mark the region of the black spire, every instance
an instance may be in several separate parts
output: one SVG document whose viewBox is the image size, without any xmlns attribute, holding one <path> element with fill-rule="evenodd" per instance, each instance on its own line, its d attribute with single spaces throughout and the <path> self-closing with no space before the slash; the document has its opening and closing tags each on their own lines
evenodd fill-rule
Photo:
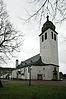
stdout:
<svg viewBox="0 0 66 99">
<path fill-rule="evenodd" d="M 46 16 L 47 20 L 43 25 L 42 29 L 42 33 L 48 29 L 49 28 L 53 30 L 54 32 L 55 30 L 55 25 L 50 21 L 49 20 L 49 16 L 47 14 L 47 18 Z"/>
<path fill-rule="evenodd" d="M 49 21 L 49 16 L 47 14 L 47 21 Z"/>
</svg>

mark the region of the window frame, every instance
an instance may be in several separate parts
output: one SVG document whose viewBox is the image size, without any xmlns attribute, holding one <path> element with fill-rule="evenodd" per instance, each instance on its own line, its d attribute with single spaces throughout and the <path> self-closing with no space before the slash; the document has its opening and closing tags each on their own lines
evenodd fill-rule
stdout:
<svg viewBox="0 0 66 99">
<path fill-rule="evenodd" d="M 42 43 L 44 40 L 44 35 L 42 35 Z"/>
<path fill-rule="evenodd" d="M 54 34 L 54 39 L 56 42 L 56 34 Z"/>
<path fill-rule="evenodd" d="M 51 32 L 51 34 L 52 40 L 54 38 L 53 35 L 55 33 Z"/>
<path fill-rule="evenodd" d="M 47 31 L 45 34 L 45 41 L 47 38 Z"/>
<path fill-rule="evenodd" d="M 45 70 L 45 67 L 43 67 L 43 70 Z"/>
</svg>

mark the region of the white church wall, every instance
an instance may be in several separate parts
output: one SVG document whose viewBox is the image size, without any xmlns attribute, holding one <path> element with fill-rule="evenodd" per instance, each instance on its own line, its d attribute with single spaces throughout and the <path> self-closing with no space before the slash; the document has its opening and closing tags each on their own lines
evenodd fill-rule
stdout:
<svg viewBox="0 0 66 99">
<path fill-rule="evenodd" d="M 46 67 L 46 77 L 45 75 L 47 81 L 48 80 L 52 80 L 53 78 L 53 72 L 55 67 L 56 67 L 56 70 L 58 74 L 58 81 L 59 79 L 59 71 L 58 73 L 59 69 L 59 68 L 55 66 L 52 66 L 50 65 Z"/>
<path fill-rule="evenodd" d="M 16 69 L 12 71 L 12 73 L 11 78 L 15 78 L 16 79 L 17 78 L 17 74 L 19 70 L 20 72 L 20 69 Z M 21 75 L 19 73 L 18 76 L 19 80 L 21 77 Z"/>
<path fill-rule="evenodd" d="M 25 79 L 29 79 L 28 67 L 25 67 Z"/>
<path fill-rule="evenodd" d="M 50 67 L 51 66 L 32 66 L 31 75 L 32 79 L 37 79 L 37 74 L 42 74 L 43 81 L 44 80 L 51 80 L 52 78 L 52 73 L 53 75 L 52 70 Z"/>
<path fill-rule="evenodd" d="M 57 34 L 53 31 L 51 29 L 49 29 L 43 33 L 40 37 L 40 54 L 42 58 L 42 60 L 44 63 L 51 63 L 51 64 L 55 64 L 58 65 L 58 43 L 57 43 Z M 44 41 L 42 42 L 42 35 L 45 35 L 45 33 L 47 33 L 47 39 L 45 40 L 45 38 L 44 38 Z M 54 39 L 52 39 L 52 35 L 51 34 L 52 31 L 54 34 L 56 34 L 56 41 Z M 44 37 L 45 37 L 45 36 Z"/>
<path fill-rule="evenodd" d="M 31 75 L 31 79 L 36 79 L 37 81 L 37 75 L 40 74 L 42 75 L 42 79 L 45 80 L 52 80 L 53 79 L 53 75 L 54 67 L 56 66 L 47 65 L 49 66 L 31 66 Z M 30 72 L 28 71 L 28 67 L 25 67 L 25 68 L 14 70 L 12 72 L 12 78 L 17 78 L 17 71 L 21 70 L 21 74 L 19 74 L 18 77 L 18 79 L 29 79 L 29 74 Z M 58 81 L 59 79 L 59 67 L 56 67 L 56 71 L 58 72 Z M 24 72 L 24 75 L 21 75 L 23 74 Z"/>
<path fill-rule="evenodd" d="M 59 79 L 59 67 L 56 67 L 56 68 L 58 75 L 58 81 Z"/>
<path fill-rule="evenodd" d="M 14 70 L 13 69 L 11 76 L 11 78 L 17 78 L 17 74 L 15 73 L 18 71 Z"/>
<path fill-rule="evenodd" d="M 28 79 L 29 77 L 28 71 L 28 67 L 24 67 L 24 68 L 17 69 L 12 71 L 11 79 L 12 78 L 17 78 L 17 72 L 18 74 L 18 79 Z M 18 73 L 19 72 L 21 73 Z"/>
<path fill-rule="evenodd" d="M 25 79 L 25 73 L 24 68 L 21 68 L 16 71 L 20 71 L 20 74 L 18 75 L 18 79 Z"/>
<path fill-rule="evenodd" d="M 44 63 L 49 63 L 50 62 L 50 58 L 49 57 L 50 56 L 50 51 L 47 50 L 50 50 L 50 44 L 49 44 L 49 39 L 47 38 L 47 40 L 45 40 L 45 37 L 44 37 L 44 41 L 42 42 L 42 36 L 40 36 L 40 54 L 42 58 L 42 60 Z M 47 33 L 47 31 L 45 31 L 45 33 L 42 34 L 44 36 L 46 32 Z M 50 35 L 48 34 L 48 35 Z M 48 42 L 47 41 L 48 40 Z M 49 37 L 49 36 L 48 37 Z"/>
<path fill-rule="evenodd" d="M 32 66 L 31 75 L 31 79 L 37 79 L 37 74 L 42 74 L 42 79 L 45 80 L 52 80 L 53 78 L 53 76 L 54 66 L 50 66 L 52 65 L 48 66 Z M 59 69 L 60 68 L 57 68 L 57 72 Z M 58 76 L 59 76 L 59 75 L 58 74 Z M 59 78 L 58 77 L 58 79 L 59 79 Z"/>
</svg>

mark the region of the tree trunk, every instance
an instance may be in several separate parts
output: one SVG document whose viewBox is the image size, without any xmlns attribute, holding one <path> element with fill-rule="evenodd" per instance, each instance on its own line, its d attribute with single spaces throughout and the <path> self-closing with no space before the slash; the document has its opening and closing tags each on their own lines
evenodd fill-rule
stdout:
<svg viewBox="0 0 66 99">
<path fill-rule="evenodd" d="M 1 80 L 0 81 L 0 88 L 4 87 L 3 86 Z"/>
</svg>

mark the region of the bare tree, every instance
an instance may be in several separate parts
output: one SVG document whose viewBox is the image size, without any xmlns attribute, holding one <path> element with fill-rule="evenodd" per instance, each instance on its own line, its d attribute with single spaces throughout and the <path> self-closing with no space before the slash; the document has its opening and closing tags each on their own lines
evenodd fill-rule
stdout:
<svg viewBox="0 0 66 99">
<path fill-rule="evenodd" d="M 9 59 L 9 56 L 13 54 L 12 53 L 15 51 L 17 51 L 17 50 L 20 46 L 22 43 L 22 36 L 19 31 L 16 31 L 16 30 L 13 26 L 9 20 L 9 17 L 6 10 L 5 5 L 3 2 L 3 0 L 0 0 L 0 62 L 7 62 L 4 60 Z"/>
<path fill-rule="evenodd" d="M 33 14 L 29 16 L 29 18 L 26 19 L 27 22 L 29 20 L 36 17 L 36 18 L 39 18 L 39 21 L 40 21 L 47 16 L 48 13 L 53 21 L 54 20 L 58 22 L 58 21 L 61 21 L 61 22 L 66 20 L 66 0 L 30 0 L 31 2 L 30 4 L 32 3 L 33 4 L 35 5 L 35 8 L 34 11 L 32 11 L 33 12 Z M 36 9 L 36 7 L 38 8 Z M 37 7 L 38 6 L 38 7 Z"/>
</svg>

